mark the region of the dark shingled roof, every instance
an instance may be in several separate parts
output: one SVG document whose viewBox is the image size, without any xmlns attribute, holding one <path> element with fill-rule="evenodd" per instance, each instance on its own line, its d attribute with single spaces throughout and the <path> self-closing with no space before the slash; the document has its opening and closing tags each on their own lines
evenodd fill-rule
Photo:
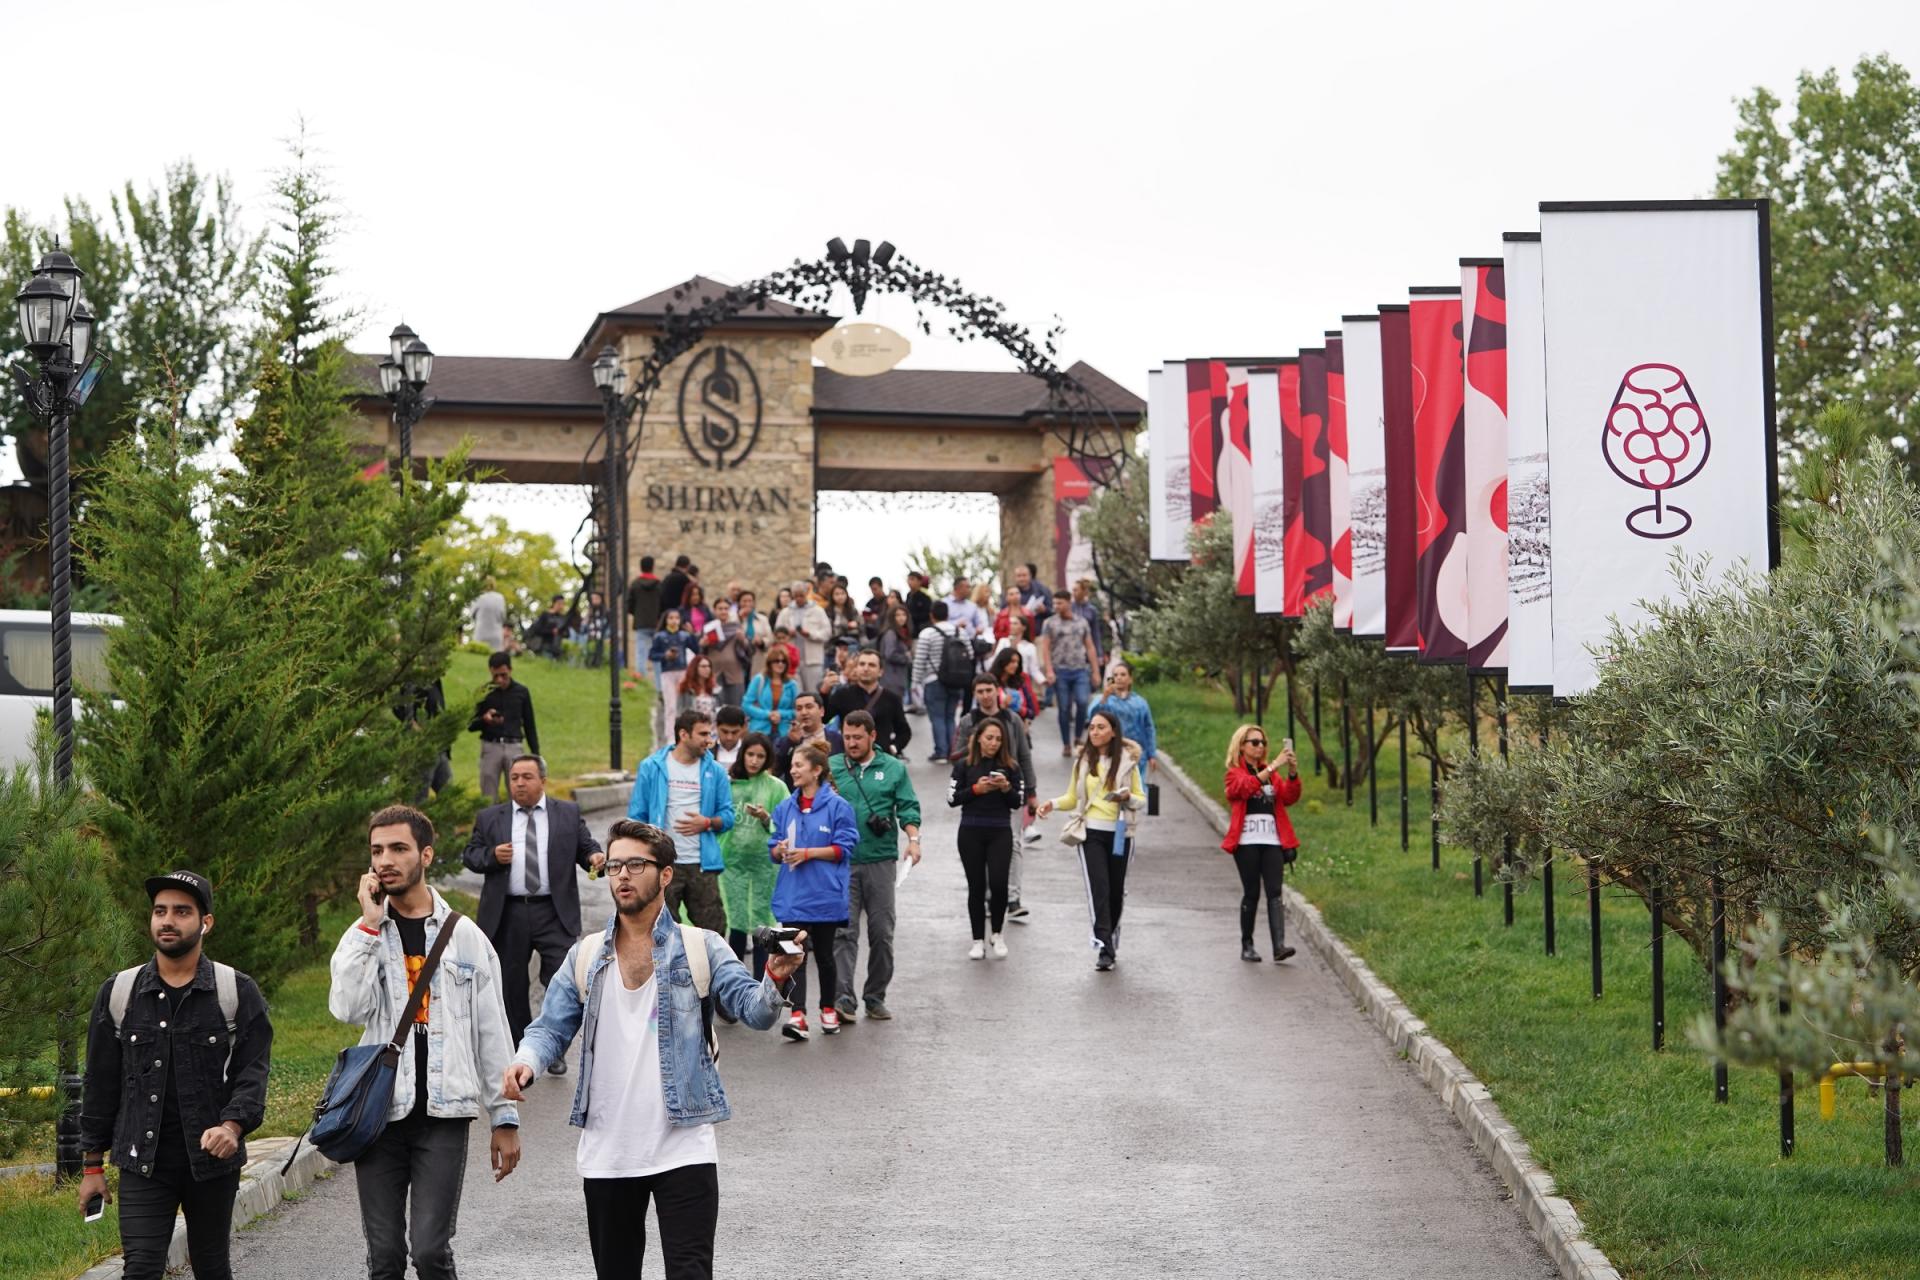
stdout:
<svg viewBox="0 0 1920 1280">
<path fill-rule="evenodd" d="M 592 380 L 590 361 L 540 358 L 435 356 L 429 391 L 439 405 L 511 409 L 577 409 L 597 415 L 601 412 L 601 397 Z M 354 355 L 353 373 L 356 382 L 368 395 L 379 396 L 378 366 L 384 355 Z"/>
<path fill-rule="evenodd" d="M 816 367 L 814 413 L 832 416 L 865 416 L 1023 419 L 1045 413 L 1049 407 L 1046 383 L 1039 378 L 1022 372 L 918 370 L 904 368 L 869 377 L 854 377 Z M 1124 419 L 1137 419 L 1145 412 L 1145 402 L 1084 362 L 1077 362 L 1069 371 L 1115 414 Z"/>
<path fill-rule="evenodd" d="M 664 314 L 667 306 L 672 304 L 676 312 L 684 313 L 726 293 L 729 286 L 697 274 L 691 279 L 605 313 L 609 316 L 634 317 L 658 317 Z M 763 309 L 749 309 L 739 318 L 749 320 L 755 318 L 798 319 L 802 318 L 832 321 L 827 315 L 777 299 L 769 299 Z M 673 295 L 676 289 L 685 290 L 688 296 L 676 300 Z"/>
</svg>

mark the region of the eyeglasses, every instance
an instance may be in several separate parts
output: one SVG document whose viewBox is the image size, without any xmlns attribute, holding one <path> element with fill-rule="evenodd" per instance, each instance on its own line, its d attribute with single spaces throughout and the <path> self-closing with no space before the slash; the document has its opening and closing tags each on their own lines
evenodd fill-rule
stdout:
<svg viewBox="0 0 1920 1280">
<path fill-rule="evenodd" d="M 645 858 L 611 859 L 602 864 L 607 877 L 617 877 L 623 874 L 640 875 L 646 867 L 665 868 L 668 864 Z"/>
</svg>

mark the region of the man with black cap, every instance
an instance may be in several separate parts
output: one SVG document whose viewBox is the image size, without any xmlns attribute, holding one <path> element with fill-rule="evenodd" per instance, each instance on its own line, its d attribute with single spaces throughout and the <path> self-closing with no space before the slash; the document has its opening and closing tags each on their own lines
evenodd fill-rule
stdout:
<svg viewBox="0 0 1920 1280">
<path fill-rule="evenodd" d="M 147 879 L 154 958 L 106 980 L 96 996 L 89 1024 L 80 1136 L 85 1159 L 78 1197 L 83 1210 L 95 1196 L 111 1201 L 103 1170 L 108 1154 L 119 1168 L 120 1229 L 127 1280 L 160 1280 L 165 1270 L 176 1212 L 184 1209 L 189 1255 L 196 1278 L 230 1280 L 229 1249 L 235 1195 L 247 1156 L 243 1138 L 263 1120 L 272 1035 L 266 1004 L 251 978 L 203 956 L 203 942 L 214 926 L 212 885 L 200 874 L 182 869 Z"/>
</svg>

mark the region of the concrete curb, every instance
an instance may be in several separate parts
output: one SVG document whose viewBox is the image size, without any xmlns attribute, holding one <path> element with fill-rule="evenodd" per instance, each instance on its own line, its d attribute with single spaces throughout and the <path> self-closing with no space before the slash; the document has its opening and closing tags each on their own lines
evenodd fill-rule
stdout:
<svg viewBox="0 0 1920 1280">
<path fill-rule="evenodd" d="M 1584 1235 L 1583 1225 L 1571 1203 L 1558 1195 L 1553 1179 L 1533 1160 L 1527 1143 L 1491 1099 L 1489 1090 L 1407 1007 L 1325 923 L 1318 909 L 1289 886 L 1284 893 L 1296 930 L 1344 984 L 1382 1034 L 1400 1052 L 1461 1125 L 1516 1198 L 1535 1235 L 1566 1280 L 1621 1280 L 1621 1274 Z M 1228 812 L 1177 766 L 1162 750 L 1159 754 L 1160 769 L 1222 835 L 1228 824 Z"/>
<path fill-rule="evenodd" d="M 588 811 L 617 806 L 625 809 L 629 801 L 632 784 L 630 781 L 621 783 L 575 787 L 571 799 L 584 811 Z"/>
<path fill-rule="evenodd" d="M 233 1225 L 236 1231 L 278 1206 L 286 1196 L 304 1191 L 322 1173 L 337 1167 L 312 1146 L 301 1141 L 299 1154 L 283 1176 L 281 1170 L 289 1147 L 296 1139 L 282 1138 L 258 1140 L 249 1144 L 250 1161 L 243 1169 L 234 1208 Z M 166 1264 L 169 1271 L 185 1266 L 188 1260 L 185 1218 L 176 1218 Z M 121 1280 L 124 1267 L 123 1257 L 117 1256 L 99 1262 L 75 1280 Z"/>
</svg>

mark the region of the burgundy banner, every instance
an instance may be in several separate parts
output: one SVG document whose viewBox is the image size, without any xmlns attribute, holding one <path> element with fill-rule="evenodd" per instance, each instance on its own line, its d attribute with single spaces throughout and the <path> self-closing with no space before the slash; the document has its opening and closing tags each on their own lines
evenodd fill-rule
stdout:
<svg viewBox="0 0 1920 1280">
<path fill-rule="evenodd" d="M 1220 503 L 1232 514 L 1237 595 L 1253 597 L 1255 584 L 1254 535 L 1249 414 L 1249 366 L 1227 366 L 1228 430 L 1215 481 Z"/>
<path fill-rule="evenodd" d="M 1283 503 L 1285 514 L 1285 532 L 1283 542 L 1284 616 L 1300 617 L 1305 593 L 1305 567 L 1308 559 L 1303 511 L 1303 463 L 1299 359 L 1291 356 L 1278 362 L 1282 433 Z"/>
<path fill-rule="evenodd" d="M 1224 439 L 1223 429 L 1227 414 L 1227 374 L 1224 362 L 1209 360 L 1187 360 L 1185 364 L 1187 375 L 1187 401 L 1189 444 L 1189 471 L 1191 514 L 1194 524 L 1205 522 L 1221 504 L 1217 470 Z"/>
<path fill-rule="evenodd" d="M 1328 382 L 1328 437 L 1330 520 L 1329 543 L 1330 547 L 1331 589 L 1334 600 L 1334 627 L 1351 632 L 1353 618 L 1351 522 L 1343 334 L 1336 330 L 1325 333 Z"/>
<path fill-rule="evenodd" d="M 1416 573 L 1421 660 L 1436 663 L 1464 662 L 1468 657 L 1466 595 L 1464 378 L 1461 295 L 1457 285 L 1413 289 L 1409 325 L 1414 419 L 1415 467 L 1420 515 Z"/>
<path fill-rule="evenodd" d="M 1331 540 L 1331 523 L 1328 466 L 1328 362 L 1324 348 L 1304 348 L 1299 359 L 1300 443 L 1302 462 L 1302 521 L 1305 534 L 1301 540 L 1302 608 L 1332 591 L 1332 570 L 1328 550 Z"/>
<path fill-rule="evenodd" d="M 1380 305 L 1383 425 L 1386 475 L 1385 568 L 1386 615 L 1385 646 L 1390 651 L 1417 652 L 1419 644 L 1416 568 L 1419 523 L 1415 465 L 1412 386 L 1408 305 Z"/>
</svg>

